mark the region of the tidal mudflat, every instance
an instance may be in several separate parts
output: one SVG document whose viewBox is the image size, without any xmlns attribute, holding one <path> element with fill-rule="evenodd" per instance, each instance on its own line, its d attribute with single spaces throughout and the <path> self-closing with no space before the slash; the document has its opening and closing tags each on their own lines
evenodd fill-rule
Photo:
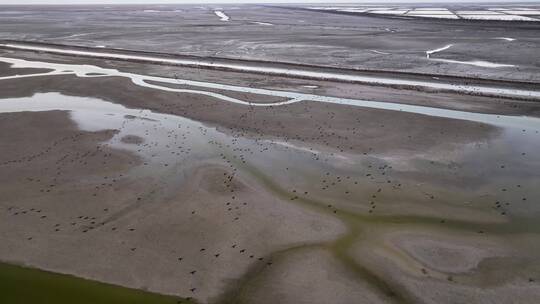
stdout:
<svg viewBox="0 0 540 304">
<path fill-rule="evenodd" d="M 540 29 L 540 9 L 538 4 L 507 5 L 440 3 L 436 5 L 400 5 L 376 6 L 348 5 L 336 6 L 290 5 L 233 5 L 216 7 L 211 5 L 113 6 L 104 5 L 72 6 L 4 6 L 0 14 L 0 38 L 29 42 L 34 41 L 91 47 L 100 47 L 213 57 L 295 63 L 381 71 L 408 72 L 460 76 L 471 75 L 475 77 L 525 81 L 540 81 L 539 67 L 535 64 L 540 41 L 537 34 Z M 514 66 L 490 68 L 459 63 L 429 60 L 425 59 L 425 51 L 439 48 L 449 44 L 455 44 L 449 51 L 439 54 L 438 58 L 464 62 L 478 60 Z M 534 19 L 537 21 L 499 21 L 505 19 Z M 466 14 L 475 11 L 487 12 L 488 14 Z M 500 40 L 500 36 L 511 40 Z"/>
<path fill-rule="evenodd" d="M 93 303 L 373 303 L 536 303 L 540 302 L 540 153 L 540 108 L 534 83 L 465 79 L 466 85 L 531 94 L 519 98 L 502 94 L 469 94 L 461 90 L 444 90 L 341 81 L 323 78 L 307 78 L 138 60 L 118 60 L 119 50 L 105 49 L 110 58 L 7 47 L 0 49 L 0 262 L 0 279 L 13 288 L 0 292 L 0 303 L 44 299 L 50 303 L 73 302 L 73 295 Z M 207 11 L 210 22 L 234 24 L 240 17 L 227 7 Z M 459 80 L 440 75 L 412 75 L 407 81 L 456 84 Z M 425 60 L 436 58 L 455 47 L 442 45 L 419 52 Z M 139 14 L 159 14 L 160 8 L 145 8 Z"/>
</svg>

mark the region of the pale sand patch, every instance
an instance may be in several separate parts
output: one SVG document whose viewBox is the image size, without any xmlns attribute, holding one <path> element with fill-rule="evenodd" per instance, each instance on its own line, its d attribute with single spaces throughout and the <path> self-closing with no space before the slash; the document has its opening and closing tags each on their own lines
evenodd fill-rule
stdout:
<svg viewBox="0 0 540 304">
<path fill-rule="evenodd" d="M 443 272 L 454 273 L 466 272 L 474 270 L 482 260 L 491 257 L 497 257 L 510 254 L 503 249 L 496 242 L 477 238 L 456 237 L 425 234 L 394 233 L 388 241 L 391 245 L 403 250 L 413 258 L 428 268 Z"/>
<path fill-rule="evenodd" d="M 537 258 L 532 257 L 538 246 L 534 244 L 537 237 L 533 235 L 520 235 L 503 237 L 467 232 L 460 233 L 442 229 L 428 230 L 418 227 L 398 225 L 394 227 L 385 226 L 373 227 L 362 233 L 363 238 L 358 240 L 349 251 L 352 257 L 359 263 L 375 273 L 401 295 L 416 303 L 438 304 L 443 303 L 536 303 L 540 297 L 540 285 L 530 279 L 536 277 L 540 266 Z M 525 258 L 524 255 L 530 255 L 531 259 Z"/>
<path fill-rule="evenodd" d="M 409 10 L 371 10 L 373 11 L 369 11 L 369 13 L 374 14 L 382 14 L 397 15 L 401 15 L 407 12 Z"/>
<path fill-rule="evenodd" d="M 495 14 L 458 14 L 461 18 L 471 20 L 487 20 L 508 21 L 540 21 L 540 19 L 538 19 L 522 16 L 515 15 Z"/>
<path fill-rule="evenodd" d="M 275 266 L 262 272 L 253 280 L 249 282 L 241 298 L 243 303 L 271 304 L 275 303 L 308 304 L 321 304 L 332 303 L 336 304 L 357 303 L 391 303 L 365 282 L 359 278 L 327 251 L 319 248 L 306 248 L 284 254 L 275 262 Z"/>
</svg>

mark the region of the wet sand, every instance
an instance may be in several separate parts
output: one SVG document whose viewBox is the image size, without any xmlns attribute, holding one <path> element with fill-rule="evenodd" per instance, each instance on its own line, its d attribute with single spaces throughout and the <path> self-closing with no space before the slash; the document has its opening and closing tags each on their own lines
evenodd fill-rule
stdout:
<svg viewBox="0 0 540 304">
<path fill-rule="evenodd" d="M 286 105 L 258 106 L 231 103 L 205 95 L 162 91 L 136 85 L 123 77 L 81 77 L 62 75 L 1 80 L 0 119 L 1 139 L 0 174 L 0 260 L 144 290 L 194 299 L 202 303 L 347 303 L 358 300 L 373 303 L 509 303 L 536 303 L 540 298 L 540 275 L 538 199 L 540 132 L 538 103 L 501 99 L 383 89 L 320 81 L 315 89 L 303 87 L 314 83 L 293 79 L 263 77 L 215 71 L 205 71 L 120 62 L 102 62 L 98 65 L 146 75 L 166 76 L 180 75 L 197 80 L 237 85 L 249 77 L 254 88 L 316 93 L 327 96 L 371 99 L 463 111 L 463 119 L 457 119 L 308 100 Z M 19 52 L 14 57 L 90 64 L 92 60 Z M 468 119 L 466 113 L 490 113 L 504 117 L 481 122 Z M 502 123 L 510 115 L 518 124 Z M 252 99 L 259 97 L 246 94 L 233 97 Z M 4 68 L 6 75 L 22 74 Z"/>
</svg>

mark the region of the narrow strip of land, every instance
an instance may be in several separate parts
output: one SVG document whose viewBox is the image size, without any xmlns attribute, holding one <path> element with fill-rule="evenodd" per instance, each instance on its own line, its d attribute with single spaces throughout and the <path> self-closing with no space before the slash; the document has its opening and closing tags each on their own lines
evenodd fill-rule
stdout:
<svg viewBox="0 0 540 304">
<path fill-rule="evenodd" d="M 0 62 L 10 63 L 13 68 L 27 68 L 50 69 L 54 71 L 47 73 L 39 73 L 19 76 L 20 78 L 48 76 L 58 74 L 72 74 L 78 77 L 96 77 L 113 76 L 129 78 L 133 84 L 140 86 L 163 91 L 183 93 L 189 93 L 206 95 L 222 101 L 251 106 L 264 107 L 273 107 L 287 105 L 303 101 L 308 102 L 317 102 L 388 110 L 413 113 L 431 116 L 472 121 L 500 126 L 523 128 L 533 128 L 540 131 L 538 128 L 540 119 L 536 117 L 499 115 L 479 113 L 423 106 L 396 103 L 390 102 L 343 98 L 310 94 L 229 85 L 211 82 L 195 81 L 183 79 L 153 76 L 124 72 L 114 69 L 102 68 L 97 66 L 76 64 L 64 64 L 48 62 L 43 62 L 4 57 L 0 57 Z M 288 100 L 270 103 L 246 101 L 205 90 L 209 88 L 227 91 L 248 93 L 286 98 Z M 176 84 L 193 86 L 193 89 L 177 89 L 164 84 Z M 18 76 L 7 76 L 6 79 L 14 79 Z"/>
<path fill-rule="evenodd" d="M 406 89 L 425 90 L 498 97 L 503 97 L 530 100 L 540 100 L 540 91 L 536 89 L 525 89 L 494 85 L 483 85 L 467 84 L 435 80 L 412 79 L 383 77 L 348 73 L 342 73 L 304 69 L 297 67 L 277 67 L 255 64 L 216 61 L 212 59 L 198 58 L 178 58 L 143 54 L 123 53 L 116 51 L 108 51 L 104 49 L 95 50 L 54 46 L 49 46 L 19 43 L 1 43 L 0 47 L 19 50 L 43 52 L 55 54 L 97 58 L 143 62 L 184 66 L 201 68 L 218 69 L 239 72 L 253 73 L 320 80 L 344 81 L 372 85 L 394 86 Z"/>
</svg>

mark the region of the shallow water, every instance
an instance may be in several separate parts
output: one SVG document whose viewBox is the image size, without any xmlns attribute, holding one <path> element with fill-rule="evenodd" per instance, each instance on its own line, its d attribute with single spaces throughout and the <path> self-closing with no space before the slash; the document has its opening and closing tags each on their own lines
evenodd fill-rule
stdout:
<svg viewBox="0 0 540 304">
<path fill-rule="evenodd" d="M 0 99 L 0 113 L 57 110 L 69 111 L 70 117 L 84 131 L 119 130 L 106 144 L 112 147 L 130 151 L 142 157 L 145 165 L 135 171 L 144 174 L 160 174 L 196 160 L 209 160 L 224 154 L 236 159 L 238 168 L 247 166 L 275 179 L 279 183 L 291 179 L 317 194 L 317 185 L 326 171 L 336 175 L 347 175 L 363 182 L 365 187 L 372 187 L 392 176 L 404 178 L 411 173 L 431 176 L 435 187 L 444 192 L 447 185 L 436 185 L 437 180 L 452 180 L 458 183 L 459 179 L 469 179 L 494 191 L 504 188 L 506 184 L 522 184 L 519 193 L 533 196 L 534 188 L 524 187 L 538 180 L 537 172 L 540 168 L 540 155 L 535 151 L 540 151 L 540 119 L 531 117 L 504 116 L 437 109 L 447 114 L 442 117 L 471 120 L 498 127 L 501 131 L 498 136 L 481 142 L 468 144 L 443 154 L 417 153 L 368 155 L 323 151 L 306 143 L 279 139 L 253 139 L 232 134 L 180 116 L 157 113 L 148 110 L 127 108 L 121 105 L 93 98 L 66 96 L 58 93 L 39 93 L 31 97 Z M 515 213 L 525 217 L 540 211 L 532 200 L 515 207 Z M 378 167 L 393 166 L 392 172 L 385 176 L 375 174 L 366 180 L 365 173 L 371 165 Z M 434 166 L 429 161 L 441 164 L 459 164 L 459 172 Z M 140 138 L 141 142 L 136 144 L 123 141 L 130 136 Z M 334 192 L 323 191 L 320 195 L 340 195 L 339 184 Z M 482 172 L 480 178 L 473 178 L 478 172 Z M 347 187 L 357 188 L 362 186 L 348 185 Z"/>
<path fill-rule="evenodd" d="M 497 37 L 493 39 L 495 39 L 504 40 L 509 42 L 517 40 L 515 38 L 505 37 Z"/>
<path fill-rule="evenodd" d="M 268 26 L 274 26 L 274 24 L 266 22 L 262 22 L 254 21 L 255 22 L 251 22 L 254 24 Z"/>
<path fill-rule="evenodd" d="M 230 19 L 231 18 L 224 13 L 225 12 L 219 11 L 214 11 L 215 15 L 218 15 L 216 16 L 220 17 L 220 21 L 229 21 Z"/>
<path fill-rule="evenodd" d="M 505 64 L 495 63 L 486 61 L 476 60 L 468 61 L 464 61 L 445 59 L 435 58 L 434 60 L 442 62 L 451 63 L 461 64 L 470 65 L 481 67 L 490 68 L 512 67 L 515 67 L 515 65 L 509 64 Z"/>
<path fill-rule="evenodd" d="M 517 97 L 540 98 L 540 91 L 514 89 L 495 87 L 467 85 L 459 85 L 434 81 L 422 81 L 369 76 L 352 75 L 327 72 L 318 72 L 305 70 L 281 68 L 276 68 L 261 66 L 251 66 L 229 63 L 218 63 L 200 59 L 177 59 L 163 58 L 151 56 L 119 54 L 104 52 L 82 51 L 71 50 L 51 47 L 41 47 L 18 44 L 2 44 L 2 46 L 9 48 L 26 50 L 43 51 L 52 53 L 76 55 L 90 57 L 109 58 L 129 60 L 137 60 L 189 66 L 202 67 L 224 68 L 237 71 L 263 73 L 271 75 L 285 75 L 297 77 L 306 77 L 324 80 L 336 80 L 389 85 L 400 85 L 444 90 L 480 94 L 484 94 L 492 96 L 512 96 Z M 70 65 L 79 70 L 90 66 L 74 65 Z M 14 62 L 13 59 L 4 57 L 1 61 L 8 62 Z M 19 66 L 26 65 L 32 66 L 29 62 L 24 63 L 19 59 Z M 33 65 L 42 65 L 46 63 L 34 62 Z M 123 73 L 124 77 L 128 73 Z"/>
<path fill-rule="evenodd" d="M 464 19 L 473 20 L 486 20 L 509 21 L 531 21 L 536 22 L 540 21 L 540 19 L 523 16 L 514 15 L 500 14 L 464 14 L 458 13 L 459 16 Z"/>
<path fill-rule="evenodd" d="M 458 19 L 460 18 L 453 14 L 435 14 L 431 15 L 427 14 L 417 14 L 411 13 L 413 14 L 407 14 L 407 16 L 422 18 L 429 18 L 448 19 Z"/>
<path fill-rule="evenodd" d="M 448 49 L 453 46 L 453 44 L 449 44 L 443 47 L 431 50 L 426 51 L 426 56 L 429 60 L 430 56 L 430 55 L 443 51 L 447 49 Z"/>
<path fill-rule="evenodd" d="M 30 97 L 0 99 L 0 113 L 53 111 L 54 110 L 69 111 L 70 117 L 81 130 L 92 132 L 104 130 L 115 130 L 119 131 L 106 144 L 112 147 L 130 151 L 142 157 L 154 169 L 159 169 L 165 164 L 173 165 L 183 161 L 191 154 L 187 151 L 196 151 L 199 158 L 209 157 L 212 153 L 208 141 L 215 137 L 224 136 L 212 129 L 208 128 L 199 123 L 180 116 L 156 113 L 148 110 L 127 108 L 122 105 L 109 102 L 94 98 L 68 96 L 57 93 L 40 93 Z M 142 139 L 142 144 L 134 144 L 121 140 L 129 136 L 136 136 Z M 201 130 L 206 134 L 203 138 L 199 135 Z"/>
<path fill-rule="evenodd" d="M 3 303 L 49 303 L 60 304 L 64 303 L 97 304 L 150 303 L 154 304 L 197 303 L 194 301 L 190 301 L 176 297 L 160 295 L 133 289 L 77 278 L 72 276 L 53 273 L 43 271 L 24 267 L 0 263 L 0 283 L 2 286 L 2 293 L 0 297 Z"/>
<path fill-rule="evenodd" d="M 376 101 L 342 98 L 292 92 L 245 87 L 206 82 L 143 75 L 123 72 L 113 69 L 107 69 L 89 65 L 59 64 L 0 57 L 0 61 L 12 64 L 13 68 L 40 68 L 54 70 L 48 73 L 8 76 L 0 79 L 14 79 L 18 78 L 46 76 L 57 74 L 73 74 L 79 77 L 93 77 L 116 76 L 129 78 L 136 85 L 169 92 L 190 93 L 208 95 L 222 101 L 257 107 L 282 106 L 302 101 L 309 102 L 318 102 L 381 109 L 406 112 L 446 118 L 461 119 L 479 122 L 489 122 L 500 125 L 508 124 L 525 127 L 538 124 L 540 118 L 528 117 L 517 118 L 513 116 L 486 114 L 413 105 Z M 270 103 L 257 103 L 247 100 L 241 100 L 216 93 L 202 90 L 208 88 L 229 91 L 249 93 L 287 98 L 287 101 Z M 176 84 L 193 86 L 193 89 L 179 89 L 153 84 L 146 81 L 169 84 Z M 482 88 L 486 91 L 490 91 L 495 94 L 500 93 L 499 89 Z M 531 93 L 540 97 L 540 92 L 522 91 Z M 517 92 L 522 90 L 511 90 Z"/>
<path fill-rule="evenodd" d="M 366 13 L 382 15 L 403 15 L 421 18 L 438 18 L 455 19 L 484 20 L 513 21 L 540 21 L 536 16 L 540 15 L 540 11 L 534 9 L 526 8 L 515 9 L 509 8 L 483 8 L 475 10 L 465 10 L 451 11 L 447 8 L 413 8 L 409 6 L 389 7 L 373 7 L 366 10 L 366 4 L 362 6 L 352 7 L 306 7 L 307 9 L 320 10 L 331 10 L 355 13 Z M 533 16 L 532 18 L 526 16 Z"/>
<path fill-rule="evenodd" d="M 445 46 L 437 49 L 431 50 L 426 51 L 426 56 L 428 59 L 442 62 L 451 63 L 470 65 L 481 67 L 490 68 L 516 67 L 515 65 L 509 64 L 504 64 L 496 63 L 485 61 L 477 60 L 463 61 L 446 59 L 438 58 L 431 58 L 431 55 L 451 48 L 454 44 L 449 44 Z M 508 41 L 512 41 L 515 39 L 509 38 L 493 38 L 496 39 L 502 39 Z"/>
</svg>

